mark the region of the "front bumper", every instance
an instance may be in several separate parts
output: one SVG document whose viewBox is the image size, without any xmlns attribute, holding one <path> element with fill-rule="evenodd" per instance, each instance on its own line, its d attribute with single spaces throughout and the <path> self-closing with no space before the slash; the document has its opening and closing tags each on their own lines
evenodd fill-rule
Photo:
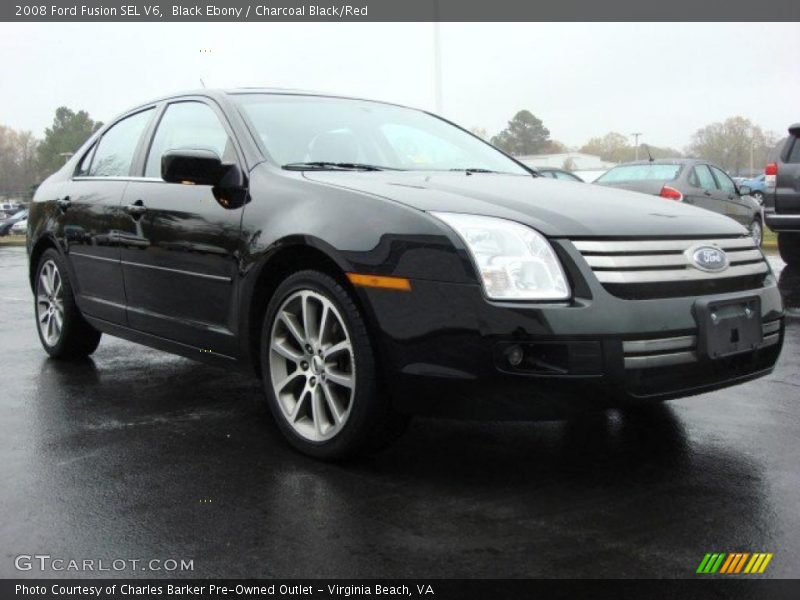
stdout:
<svg viewBox="0 0 800 600">
<path fill-rule="evenodd" d="M 759 297 L 764 341 L 753 351 L 715 360 L 702 357 L 697 350 L 698 323 L 694 312 L 696 297 L 628 300 L 611 295 L 596 281 L 590 282 L 588 294 L 567 304 L 520 304 L 486 301 L 479 285 L 413 280 L 411 292 L 400 293 L 381 289 L 359 290 L 379 337 L 380 354 L 393 403 L 401 412 L 480 419 L 531 419 L 558 418 L 582 411 L 686 396 L 741 383 L 770 373 L 781 351 L 784 329 L 782 303 L 774 277 L 770 276 L 764 288 L 702 298 L 726 299 Z M 508 349 L 516 344 L 535 356 L 534 368 L 521 371 L 509 366 Z"/>
</svg>

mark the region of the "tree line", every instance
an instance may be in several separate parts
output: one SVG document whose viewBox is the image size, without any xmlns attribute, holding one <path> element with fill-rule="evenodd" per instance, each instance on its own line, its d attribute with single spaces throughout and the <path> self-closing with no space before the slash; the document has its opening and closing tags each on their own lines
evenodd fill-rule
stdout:
<svg viewBox="0 0 800 600">
<path fill-rule="evenodd" d="M 768 161 L 771 152 L 779 141 L 777 134 L 765 131 L 745 117 L 735 116 L 720 122 L 715 122 L 697 130 L 692 136 L 690 142 L 683 150 L 640 143 L 638 152 L 630 137 L 617 132 L 610 132 L 600 137 L 591 138 L 584 144 L 577 148 L 578 152 L 600 156 L 601 160 L 617 163 L 634 160 L 638 153 L 639 158 L 668 158 L 690 157 L 701 158 L 717 164 L 733 175 L 749 172 L 752 164 L 754 170 L 761 170 Z M 507 127 L 489 139 L 485 129 L 476 127 L 472 131 L 513 156 L 518 156 L 568 152 L 566 145 L 550 138 L 550 133 L 541 120 L 527 110 L 521 110 L 508 122 Z"/>
<path fill-rule="evenodd" d="M 38 140 L 30 131 L 18 131 L 0 124 L 0 197 L 30 199 L 39 183 L 50 174 L 60 168 L 68 158 L 73 153 L 101 126 L 101 122 L 92 120 L 87 112 L 83 110 L 76 112 L 66 107 L 59 107 L 56 111 L 52 125 L 46 129 L 44 137 Z"/>
</svg>

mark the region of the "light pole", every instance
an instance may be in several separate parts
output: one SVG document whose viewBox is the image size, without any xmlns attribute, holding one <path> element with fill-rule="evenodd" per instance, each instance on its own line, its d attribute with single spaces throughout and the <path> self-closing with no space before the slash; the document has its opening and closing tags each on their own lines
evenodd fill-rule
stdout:
<svg viewBox="0 0 800 600">
<path fill-rule="evenodd" d="M 635 160 L 639 160 L 639 137 L 643 135 L 641 132 L 634 132 L 634 133 L 629 134 L 634 137 L 635 155 Z"/>
<path fill-rule="evenodd" d="M 435 104 L 435 110 L 437 114 L 442 114 L 442 75 L 441 52 L 441 38 L 440 23 L 439 0 L 434 0 L 433 4 L 434 14 L 434 82 Z"/>
</svg>

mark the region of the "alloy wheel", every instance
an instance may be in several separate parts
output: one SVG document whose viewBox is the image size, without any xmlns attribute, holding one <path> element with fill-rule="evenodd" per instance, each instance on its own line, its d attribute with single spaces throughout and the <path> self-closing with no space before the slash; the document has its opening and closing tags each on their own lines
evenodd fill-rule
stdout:
<svg viewBox="0 0 800 600">
<path fill-rule="evenodd" d="M 62 282 L 62 278 L 57 266 L 53 260 L 47 260 L 41 268 L 37 285 L 37 320 L 42 337 L 48 346 L 55 346 L 60 340 L 64 324 L 64 309 L 63 300 L 64 290 Z"/>
<path fill-rule="evenodd" d="M 761 224 L 759 221 L 752 221 L 750 228 L 750 235 L 755 242 L 757 247 L 760 247 L 762 243 L 763 232 Z"/>
<path fill-rule="evenodd" d="M 270 373 L 273 391 L 284 417 L 297 434 L 310 441 L 323 441 L 333 438 L 341 431 L 350 415 L 356 388 L 354 355 L 350 336 L 341 314 L 330 300 L 316 291 L 302 290 L 290 295 L 279 308 L 273 320 L 269 341 Z"/>
</svg>

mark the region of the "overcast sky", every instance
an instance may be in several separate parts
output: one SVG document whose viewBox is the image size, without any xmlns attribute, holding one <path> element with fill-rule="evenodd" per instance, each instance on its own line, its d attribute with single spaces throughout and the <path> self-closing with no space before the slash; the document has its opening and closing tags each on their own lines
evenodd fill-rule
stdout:
<svg viewBox="0 0 800 600">
<path fill-rule="evenodd" d="M 527 108 L 544 121 L 552 137 L 574 147 L 608 131 L 643 132 L 642 142 L 683 148 L 697 128 L 733 115 L 743 115 L 768 130 L 783 133 L 789 124 L 800 121 L 800 24 L 456 24 L 441 24 L 443 67 L 443 115 L 467 127 L 480 126 L 495 134 L 518 109 Z M 434 110 L 433 24 L 316 23 L 152 24 L 26 24 L 1 23 L 0 28 L 0 124 L 43 134 L 59 105 L 88 110 L 93 118 L 105 121 L 134 104 L 171 92 L 198 87 L 201 76 L 208 87 L 267 86 L 300 88 L 356 95 Z"/>
</svg>

